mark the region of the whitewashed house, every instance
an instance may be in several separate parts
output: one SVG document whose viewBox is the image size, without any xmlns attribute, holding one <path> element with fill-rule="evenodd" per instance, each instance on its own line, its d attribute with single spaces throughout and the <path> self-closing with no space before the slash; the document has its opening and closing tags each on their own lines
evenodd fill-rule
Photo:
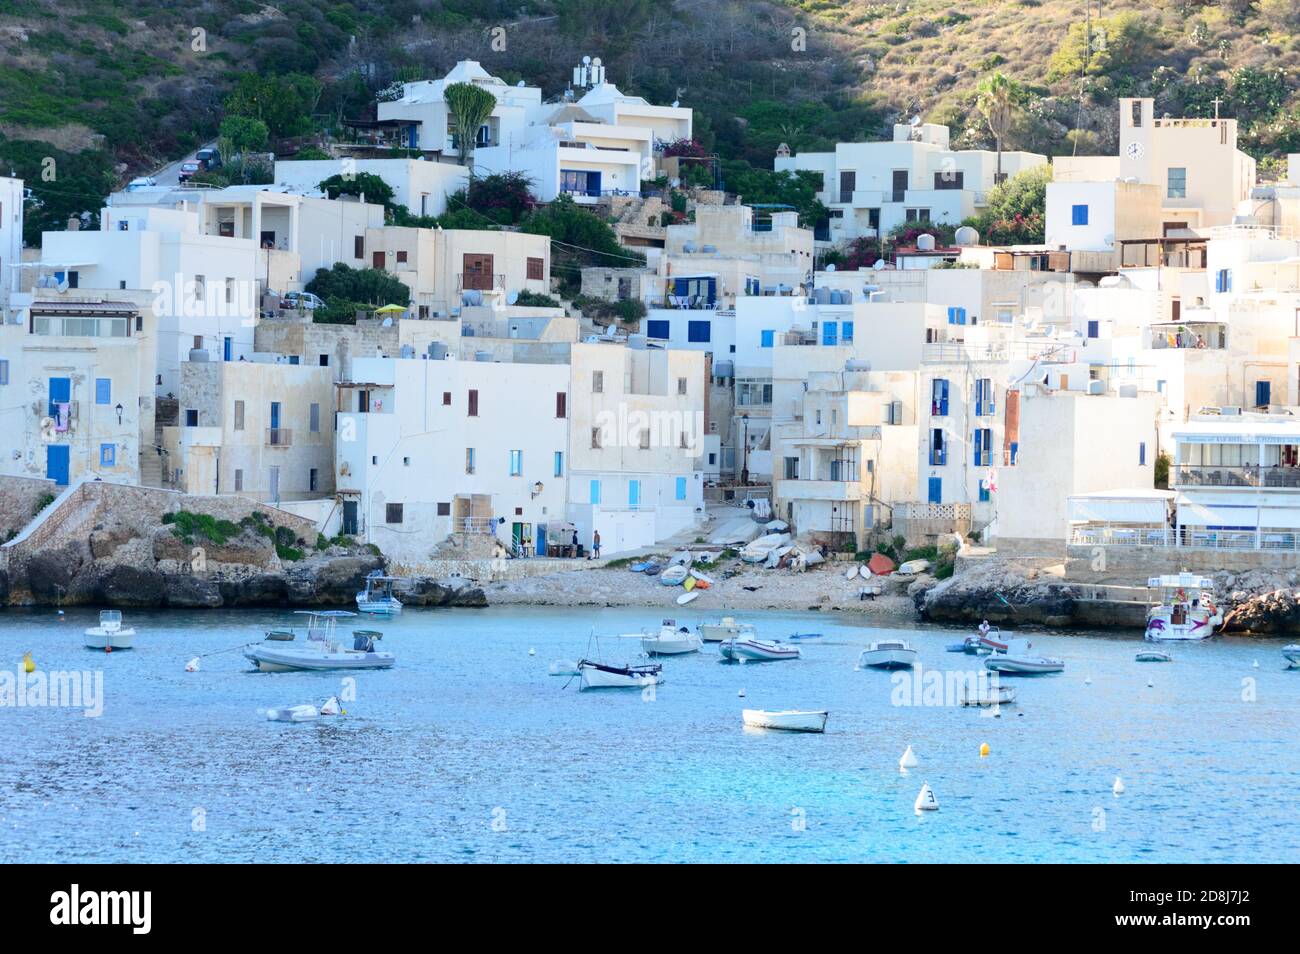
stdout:
<svg viewBox="0 0 1300 954">
<path fill-rule="evenodd" d="M 25 187 L 22 179 L 0 176 L 0 308 L 5 305 L 9 294 L 19 290 L 19 265 L 22 259 L 24 214 L 23 201 Z"/>
</svg>

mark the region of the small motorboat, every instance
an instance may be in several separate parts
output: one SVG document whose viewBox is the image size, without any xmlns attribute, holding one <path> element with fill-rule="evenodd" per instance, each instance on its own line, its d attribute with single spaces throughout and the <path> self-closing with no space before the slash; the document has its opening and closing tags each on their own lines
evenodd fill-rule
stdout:
<svg viewBox="0 0 1300 954">
<path fill-rule="evenodd" d="M 705 642 L 718 642 L 737 637 L 751 637 L 756 635 L 755 627 L 748 623 L 741 623 L 733 618 L 728 616 L 715 623 L 703 623 L 698 626 L 700 635 Z"/>
<path fill-rule="evenodd" d="M 615 688 L 641 688 L 662 683 L 662 666 L 658 664 L 645 664 L 618 666 L 583 659 L 576 664 L 580 675 L 580 689 Z"/>
<path fill-rule="evenodd" d="M 1004 637 L 998 627 L 982 627 L 974 638 L 974 645 L 966 651 L 977 655 L 981 654 L 1006 652 L 1007 648 L 1011 641 L 1010 637 Z M 968 638 L 966 642 L 970 644 L 972 638 Z"/>
<path fill-rule="evenodd" d="M 261 643 L 252 645 L 245 654 L 258 670 L 265 672 L 351 670 L 388 669 L 396 663 L 394 653 L 375 651 L 375 642 L 383 636 L 375 630 L 356 630 L 353 634 L 353 645 L 349 650 L 340 646 L 334 634 L 338 620 L 355 616 L 352 612 L 340 610 L 319 611 L 297 611 L 309 617 L 306 639 L 302 644 L 281 647 Z"/>
<path fill-rule="evenodd" d="M 656 565 L 651 561 L 639 561 L 630 564 L 629 569 L 631 572 L 638 573 L 642 573 Z"/>
<path fill-rule="evenodd" d="M 102 610 L 99 615 L 99 626 L 84 629 L 84 643 L 87 648 L 106 651 L 132 649 L 135 632 L 134 628 L 122 626 L 122 613 L 118 610 Z"/>
<path fill-rule="evenodd" d="M 1172 662 L 1173 658 L 1169 653 L 1155 649 L 1145 649 L 1135 654 L 1135 662 L 1153 662 L 1157 663 Z"/>
<path fill-rule="evenodd" d="M 961 706 L 987 707 L 1014 704 L 1016 697 L 1016 693 L 1013 687 L 993 684 L 973 685 L 963 685 L 959 699 Z"/>
<path fill-rule="evenodd" d="M 808 633 L 798 633 L 792 634 L 786 638 L 792 641 L 798 641 L 822 638 L 824 634 L 817 632 L 810 632 Z"/>
<path fill-rule="evenodd" d="M 756 661 L 772 661 L 801 658 L 800 647 L 787 645 L 777 641 L 771 641 L 748 638 L 735 637 L 719 643 L 720 654 L 725 660 L 737 662 Z"/>
<path fill-rule="evenodd" d="M 912 668 L 915 664 L 918 655 L 916 650 L 903 640 L 883 640 L 871 643 L 860 655 L 858 662 L 860 667 L 884 669 L 897 669 Z"/>
<path fill-rule="evenodd" d="M 392 616 L 401 612 L 403 605 L 393 594 L 395 578 L 383 575 L 381 571 L 376 570 L 367 575 L 365 589 L 355 595 L 359 612 L 373 615 Z"/>
<path fill-rule="evenodd" d="M 1300 668 L 1300 644 L 1290 644 L 1282 647 L 1282 655 L 1287 659 L 1289 668 Z"/>
<path fill-rule="evenodd" d="M 687 578 L 689 571 L 683 564 L 673 564 L 663 569 L 659 576 L 659 581 L 666 586 L 674 586 L 681 585 Z"/>
<path fill-rule="evenodd" d="M 663 619 L 658 632 L 646 632 L 641 639 L 642 650 L 649 655 L 679 655 L 697 652 L 704 646 L 702 636 L 691 632 L 687 627 L 677 627 L 674 619 Z"/>
<path fill-rule="evenodd" d="M 1214 603 L 1212 579 L 1186 572 L 1149 578 L 1147 591 L 1158 593 L 1148 611 L 1145 639 L 1153 641 L 1197 641 L 1209 638 L 1223 621 L 1223 612 Z"/>
<path fill-rule="evenodd" d="M 293 630 L 287 629 L 273 629 L 267 632 L 265 639 L 267 641 L 295 641 L 296 635 Z"/>
<path fill-rule="evenodd" d="M 747 727 L 782 730 L 786 731 L 824 733 L 829 713 L 825 710 L 782 710 L 778 711 L 753 709 L 743 709 L 742 714 L 743 724 Z"/>
<path fill-rule="evenodd" d="M 1028 640 L 1018 639 L 1009 641 L 1007 651 L 990 654 L 983 662 L 988 671 L 1020 675 L 1058 673 L 1064 671 L 1064 662 L 1059 659 L 1035 655 L 1031 651 L 1032 644 Z"/>
<path fill-rule="evenodd" d="M 901 563 L 897 568 L 896 573 L 902 575 L 915 575 L 927 571 L 931 565 L 930 561 L 926 559 L 916 559 Z"/>
</svg>

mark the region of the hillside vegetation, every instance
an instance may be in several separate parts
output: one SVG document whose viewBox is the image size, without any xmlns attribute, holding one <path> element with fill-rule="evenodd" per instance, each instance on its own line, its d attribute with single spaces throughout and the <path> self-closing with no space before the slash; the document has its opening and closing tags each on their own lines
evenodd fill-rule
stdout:
<svg viewBox="0 0 1300 954">
<path fill-rule="evenodd" d="M 767 168 L 780 142 L 799 150 L 826 148 L 836 141 L 885 135 L 890 123 L 918 116 L 951 125 L 958 146 L 992 146 L 992 135 L 973 104 L 980 81 L 998 71 L 1020 82 L 1025 94 L 1004 145 L 1048 153 L 1109 151 L 1116 143 L 1117 96 L 1152 95 L 1159 114 L 1209 116 L 1216 109 L 1243 122 L 1243 144 L 1273 173 L 1286 152 L 1300 151 L 1300 6 L 1290 0 L 1120 0 L 1093 7 L 1092 42 L 1084 34 L 1084 3 L 1049 0 L 746 0 L 277 0 L 0 0 L 0 170 L 27 178 L 40 200 L 29 208 L 29 239 L 97 205 L 113 186 L 211 139 L 228 113 L 264 118 L 273 143 L 333 130 L 341 118 L 363 115 L 376 91 L 396 81 L 439 76 L 458 59 L 473 58 L 511 83 L 522 80 L 558 95 L 582 55 L 602 56 L 611 82 L 660 103 L 679 100 L 697 110 L 697 138 L 705 150 L 722 158 L 728 181 L 765 188 L 749 170 Z"/>
</svg>

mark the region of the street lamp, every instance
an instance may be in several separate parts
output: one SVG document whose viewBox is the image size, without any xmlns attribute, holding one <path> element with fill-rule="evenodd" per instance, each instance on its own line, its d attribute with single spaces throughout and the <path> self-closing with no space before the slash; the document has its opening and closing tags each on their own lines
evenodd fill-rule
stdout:
<svg viewBox="0 0 1300 954">
<path fill-rule="evenodd" d="M 747 427 L 748 421 L 748 413 L 742 414 L 742 425 L 743 429 L 742 442 L 742 458 L 741 485 L 748 485 L 749 481 L 749 476 L 747 463 L 748 455 Z"/>
<path fill-rule="evenodd" d="M 534 499 L 542 493 L 544 489 L 544 485 L 541 481 L 537 481 L 533 486 L 531 497 Z"/>
<path fill-rule="evenodd" d="M 123 412 L 124 410 L 123 406 L 120 402 L 116 404 L 115 409 L 118 424 L 121 425 L 122 421 Z"/>
</svg>

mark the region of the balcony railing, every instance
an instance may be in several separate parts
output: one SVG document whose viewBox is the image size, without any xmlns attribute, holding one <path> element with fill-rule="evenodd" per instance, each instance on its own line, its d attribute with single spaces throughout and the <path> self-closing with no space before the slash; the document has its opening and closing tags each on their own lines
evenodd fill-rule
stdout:
<svg viewBox="0 0 1300 954">
<path fill-rule="evenodd" d="M 1152 527 L 1075 526 L 1071 530 L 1067 542 L 1072 545 L 1091 546 L 1173 548 L 1207 550 L 1300 552 L 1300 532 L 1283 529 L 1261 529 L 1258 534 L 1253 530 L 1213 530 L 1198 528 L 1165 529 Z"/>
<path fill-rule="evenodd" d="M 472 273 L 457 273 L 457 292 L 476 290 L 489 291 L 495 288 L 504 288 L 506 284 L 506 276 L 502 274 L 496 274 L 476 272 Z"/>
<path fill-rule="evenodd" d="M 286 428 L 268 428 L 266 431 L 266 446 L 280 446 L 287 447 L 292 445 L 292 437 L 293 433 L 292 429 Z"/>
<path fill-rule="evenodd" d="M 1179 464 L 1172 467 L 1174 483 L 1179 486 L 1230 487 L 1255 487 L 1291 489 L 1300 489 L 1300 466 L 1270 466 L 1248 465 L 1232 466 Z"/>
</svg>

